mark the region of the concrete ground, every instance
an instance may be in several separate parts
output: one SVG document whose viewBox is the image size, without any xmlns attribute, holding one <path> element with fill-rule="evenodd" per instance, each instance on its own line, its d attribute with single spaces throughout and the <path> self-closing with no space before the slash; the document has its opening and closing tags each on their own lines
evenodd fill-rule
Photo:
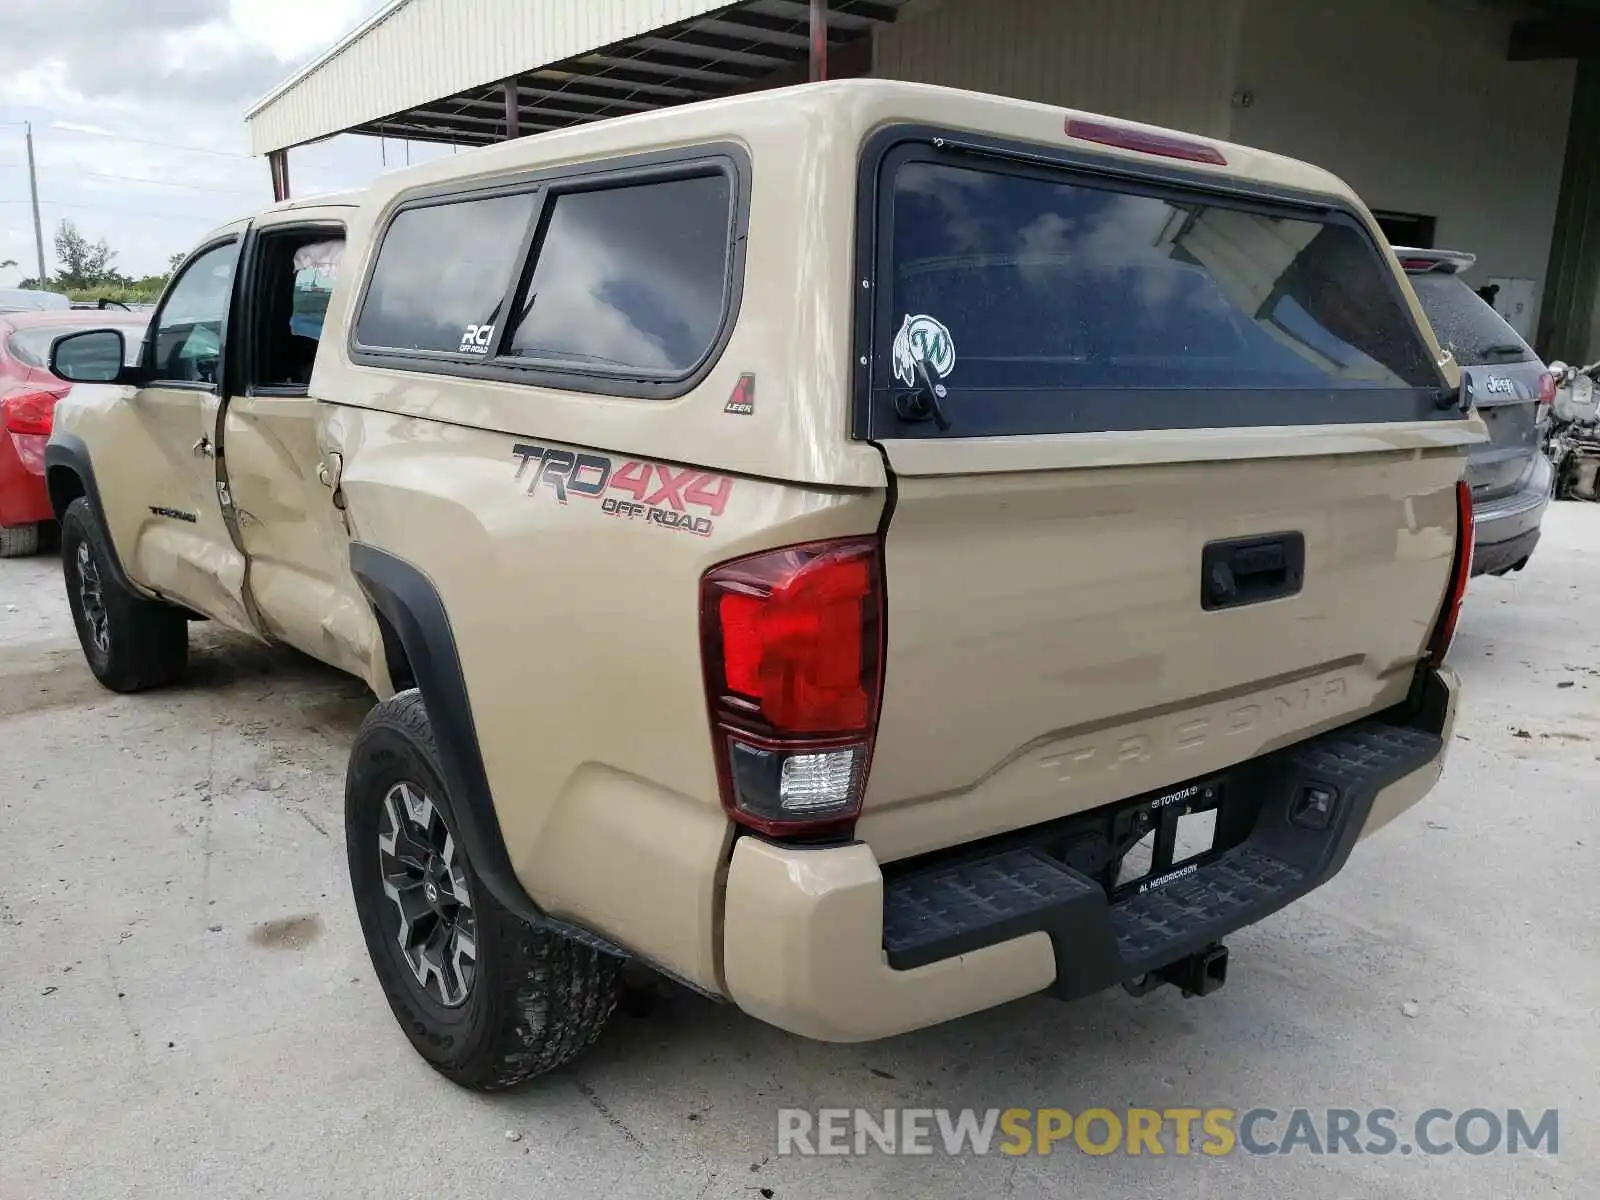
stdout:
<svg viewBox="0 0 1600 1200">
<path fill-rule="evenodd" d="M 1600 831 L 1589 824 L 1600 812 L 1600 505 L 1560 504 L 1548 514 L 1544 546 L 1523 576 L 1475 582 L 1453 659 L 1468 688 L 1449 767 L 1435 794 L 1357 852 L 1343 874 L 1303 903 L 1232 938 L 1232 976 L 1219 996 L 1187 1002 L 1169 988 L 1138 1001 L 1118 991 L 1068 1006 L 1040 998 L 886 1043 L 856 1047 L 809 1044 L 694 996 L 674 995 L 645 1017 L 619 1015 L 593 1052 L 570 1069 L 493 1099 L 456 1090 L 413 1055 L 376 989 L 347 892 L 340 814 L 344 750 L 368 703 L 360 687 L 301 658 L 197 627 L 192 680 L 176 691 L 126 698 L 99 690 L 82 663 L 50 557 L 0 565 L 0 1197 L 242 1196 L 749 1197 L 1072 1195 L 1103 1197 L 1537 1197 L 1599 1195 Z M 1066 1149 L 1047 1158 L 793 1159 L 774 1154 L 778 1106 L 917 1106 L 1391 1107 L 1412 1118 L 1428 1107 L 1561 1109 L 1558 1156 L 1094 1158 Z"/>
</svg>

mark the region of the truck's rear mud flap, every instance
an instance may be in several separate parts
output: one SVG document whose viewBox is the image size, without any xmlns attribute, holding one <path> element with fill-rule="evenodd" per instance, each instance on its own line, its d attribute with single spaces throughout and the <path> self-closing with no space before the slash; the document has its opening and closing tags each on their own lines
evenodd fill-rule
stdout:
<svg viewBox="0 0 1600 1200">
<path fill-rule="evenodd" d="M 1441 736 L 1428 730 L 1435 706 L 1424 703 L 1412 726 L 1371 719 L 1331 732 L 1213 777 L 965 848 L 957 856 L 935 856 L 886 869 L 884 933 L 887 960 L 894 969 L 911 969 L 1040 930 L 1051 936 L 1056 962 L 1055 995 L 1074 999 L 1122 982 L 1137 992 L 1159 980 L 1202 994 L 1221 984 L 1227 961 L 1218 943 L 1223 936 L 1273 913 L 1326 881 L 1343 866 L 1381 789 L 1432 762 L 1441 752 Z M 1173 866 L 1171 834 L 1162 828 L 1192 803 L 1217 809 L 1213 847 Z M 1151 871 L 1141 879 L 1119 884 L 1115 875 L 1130 842 L 1152 830 L 1158 847 Z"/>
</svg>

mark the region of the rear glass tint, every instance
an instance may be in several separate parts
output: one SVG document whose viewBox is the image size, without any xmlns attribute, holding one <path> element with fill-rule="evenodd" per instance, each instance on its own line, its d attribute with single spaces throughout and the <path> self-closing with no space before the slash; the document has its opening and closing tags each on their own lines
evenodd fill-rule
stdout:
<svg viewBox="0 0 1600 1200">
<path fill-rule="evenodd" d="M 1494 365 L 1533 361 L 1536 356 L 1514 329 L 1460 277 L 1452 273 L 1431 272 L 1410 275 L 1410 281 L 1441 345 L 1452 352 L 1458 363 L 1465 366 Z"/>
<path fill-rule="evenodd" d="M 490 341 L 478 331 L 495 325 L 537 200 L 531 192 L 424 206 L 403 210 L 391 222 L 380 248 L 356 328 L 358 344 L 383 349 L 483 354 L 479 347 Z"/>
<path fill-rule="evenodd" d="M 1016 174 L 914 159 L 894 170 L 891 201 L 890 312 L 877 334 L 877 385 L 904 383 L 910 370 L 896 370 L 895 335 L 942 330 L 951 345 L 936 364 L 952 412 L 969 411 L 952 432 L 1008 432 L 1002 407 L 1013 394 L 1028 413 L 1023 433 L 1340 420 L 1337 395 L 1438 388 L 1442 381 L 1373 239 L 1352 223 L 1249 210 L 1197 195 L 1139 194 L 1072 178 Z M 1256 393 L 1243 414 L 1226 412 L 1205 392 Z M 1040 395 L 1065 390 L 1116 394 L 1089 406 L 1072 397 Z M 1368 420 L 1382 405 L 1370 395 L 1352 407 Z M 1416 403 L 1394 404 L 1393 418 L 1417 416 Z M 1183 393 L 1149 405 L 1144 393 Z"/>
<path fill-rule="evenodd" d="M 564 193 L 555 196 L 507 354 L 580 368 L 622 368 L 674 376 L 689 372 L 710 350 L 721 324 L 726 299 L 730 245 L 730 181 L 721 173 L 626 186 Z"/>
</svg>

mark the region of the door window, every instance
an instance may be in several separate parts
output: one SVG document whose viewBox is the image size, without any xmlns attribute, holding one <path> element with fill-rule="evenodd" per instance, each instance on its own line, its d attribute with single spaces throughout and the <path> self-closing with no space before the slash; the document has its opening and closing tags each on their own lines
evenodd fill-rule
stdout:
<svg viewBox="0 0 1600 1200">
<path fill-rule="evenodd" d="M 154 374 L 158 381 L 214 384 L 218 383 L 222 335 L 230 301 L 238 244 L 232 242 L 207 250 L 190 263 L 166 297 L 156 323 L 154 339 Z"/>
<path fill-rule="evenodd" d="M 304 394 L 309 385 L 329 303 L 345 244 L 343 236 L 330 236 L 330 230 L 293 229 L 268 231 L 258 242 L 252 274 L 248 330 L 234 332 L 234 341 L 249 344 L 249 384 L 254 389 L 268 389 L 277 394 Z"/>
</svg>

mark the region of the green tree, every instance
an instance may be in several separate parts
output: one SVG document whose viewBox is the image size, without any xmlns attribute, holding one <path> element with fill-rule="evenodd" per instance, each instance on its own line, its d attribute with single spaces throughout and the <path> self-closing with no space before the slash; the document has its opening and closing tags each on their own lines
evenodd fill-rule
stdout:
<svg viewBox="0 0 1600 1200">
<path fill-rule="evenodd" d="M 127 282 L 113 266 L 116 255 L 103 237 L 93 244 L 68 220 L 61 220 L 53 241 L 61 269 L 56 279 L 59 286 L 69 291 L 113 285 L 121 285 Z"/>
</svg>

